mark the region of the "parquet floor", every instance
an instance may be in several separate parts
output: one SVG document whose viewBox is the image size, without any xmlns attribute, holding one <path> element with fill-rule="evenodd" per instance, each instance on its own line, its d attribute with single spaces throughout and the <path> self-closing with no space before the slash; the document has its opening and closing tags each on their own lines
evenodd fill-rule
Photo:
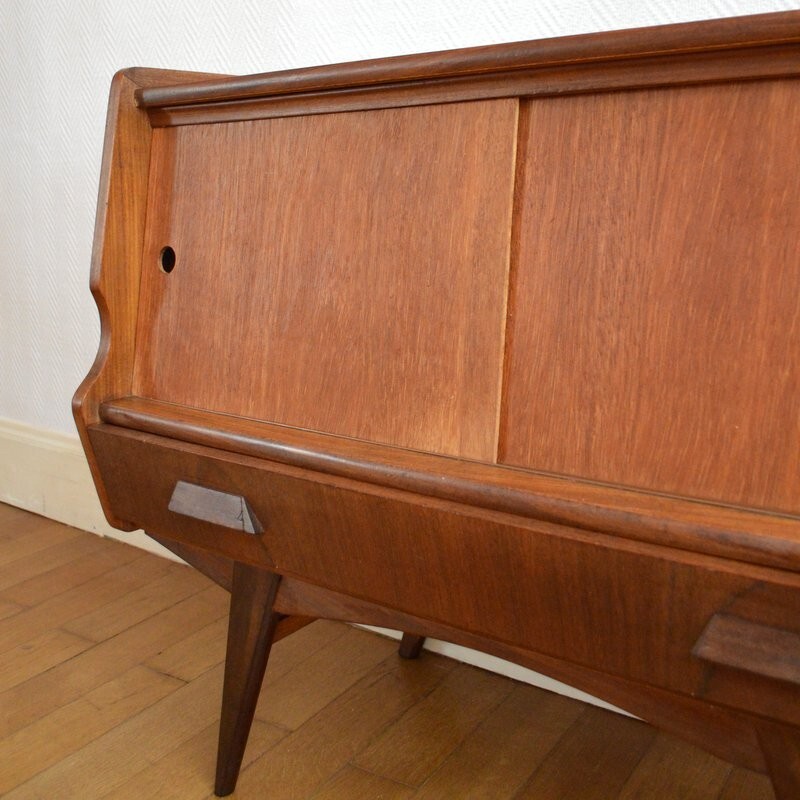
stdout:
<svg viewBox="0 0 800 800">
<path fill-rule="evenodd" d="M 274 646 L 235 798 L 280 800 L 407 800 L 482 798 L 486 800 L 600 800 L 644 798 L 659 800 L 768 800 L 774 796 L 765 777 L 735 768 L 641 723 L 428 653 L 409 663 L 398 658 L 394 641 L 338 623 L 318 621 Z M 0 504 L 0 795 L 8 800 L 183 799 L 211 797 L 226 626 L 227 594 L 189 568 Z"/>
</svg>

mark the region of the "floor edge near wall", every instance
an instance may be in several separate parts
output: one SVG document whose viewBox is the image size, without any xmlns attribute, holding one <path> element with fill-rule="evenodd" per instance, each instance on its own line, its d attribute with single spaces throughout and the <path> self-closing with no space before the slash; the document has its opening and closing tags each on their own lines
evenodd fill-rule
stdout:
<svg viewBox="0 0 800 800">
<path fill-rule="evenodd" d="M 102 536 L 110 537 L 155 554 L 176 560 L 171 553 L 140 531 L 125 533 L 111 528 L 105 520 L 94 487 L 87 462 L 77 436 L 72 436 L 0 417 L 0 501 Z M 426 642 L 426 648 L 463 662 L 573 698 L 616 711 L 614 707 L 571 687 L 520 666 L 481 652 L 429 638 Z M 380 628 L 361 626 L 399 639 L 400 633 Z"/>
<path fill-rule="evenodd" d="M 0 417 L 0 501 L 95 534 L 114 538 L 152 553 L 175 560 L 174 555 L 140 531 L 126 533 L 110 527 L 104 517 L 94 486 L 87 461 L 77 435 L 72 436 Z"/>
</svg>

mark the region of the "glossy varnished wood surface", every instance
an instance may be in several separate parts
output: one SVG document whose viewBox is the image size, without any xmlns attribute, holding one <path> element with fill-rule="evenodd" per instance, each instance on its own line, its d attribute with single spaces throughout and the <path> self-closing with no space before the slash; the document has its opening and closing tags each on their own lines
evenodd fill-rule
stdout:
<svg viewBox="0 0 800 800">
<path fill-rule="evenodd" d="M 496 449 L 516 132 L 516 101 L 502 101 L 155 131 L 133 393 L 206 409 L 430 451 L 493 461 Z M 169 275 L 159 270 L 159 254 L 164 246 L 174 247 L 178 263 Z"/>
<path fill-rule="evenodd" d="M 501 460 L 506 463 L 681 495 L 796 513 L 800 508 L 800 415 L 796 412 L 800 385 L 800 307 L 797 302 L 800 268 L 796 246 L 800 232 L 800 203 L 794 142 L 800 135 L 800 83 L 775 81 L 531 101 L 525 105 L 526 134 L 521 144 L 523 182 L 510 314 L 511 320 Z"/>
<path fill-rule="evenodd" d="M 123 521 L 114 519 L 107 505 L 101 477 L 98 473 L 86 432 L 87 425 L 98 421 L 99 403 L 109 396 L 125 394 L 131 385 L 133 367 L 142 245 L 144 237 L 151 138 L 152 132 L 148 118 L 134 103 L 134 92 L 141 88 L 218 76 L 167 70 L 139 69 L 122 70 L 115 75 L 110 89 L 92 257 L 90 287 L 100 314 L 101 338 L 95 362 L 73 398 L 73 413 L 104 511 L 113 525 L 124 527 Z"/>
<path fill-rule="evenodd" d="M 114 518 L 108 506 L 103 487 L 86 433 L 86 425 L 97 421 L 100 399 L 123 392 L 130 388 L 133 364 L 141 249 L 143 241 L 151 130 L 146 117 L 133 103 L 133 93 L 137 87 L 128 74 L 120 72 L 113 79 L 109 101 L 92 260 L 91 287 L 101 319 L 101 339 L 97 356 L 90 371 L 76 392 L 73 402 L 73 412 L 105 513 L 117 527 L 124 527 L 124 522 Z M 112 263 L 123 268 L 108 269 Z M 113 348 L 113 359 L 108 358 Z"/>
<path fill-rule="evenodd" d="M 567 37 L 549 40 L 514 43 L 318 67 L 208 81 L 196 86 L 181 85 L 143 90 L 136 95 L 155 127 L 407 106 L 513 96 L 541 96 L 720 81 L 799 74 L 796 45 L 800 37 L 800 25 L 796 12 L 790 12 Z"/>
<path fill-rule="evenodd" d="M 712 614 L 739 598 L 764 592 L 755 618 L 771 626 L 770 612 L 784 619 L 798 610 L 797 574 L 750 566 L 525 519 L 351 481 L 190 445 L 177 446 L 168 439 L 98 425 L 91 430 L 92 441 L 108 479 L 107 486 L 116 513 L 159 535 L 194 544 L 387 607 L 494 640 L 688 695 L 702 694 L 708 678 L 703 664 L 691 652 Z M 204 486 L 227 487 L 246 498 L 267 530 L 258 538 L 168 512 L 169 497 L 179 475 Z M 783 707 L 767 692 L 753 701 L 767 703 L 778 717 L 800 721 L 795 708 Z M 447 586 L 481 586 L 474 592 L 453 592 Z"/>
<path fill-rule="evenodd" d="M 101 420 L 116 426 L 343 477 L 545 521 L 623 536 L 642 541 L 764 565 L 794 569 L 800 565 L 800 520 L 600 485 L 521 470 L 387 447 L 382 449 L 358 440 L 316 433 L 139 398 L 123 398 L 102 404 Z"/>
<path fill-rule="evenodd" d="M 273 646 L 264 689 L 245 756 L 237 797 L 343 800 L 380 796 L 393 800 L 450 800 L 454 798 L 629 800 L 647 789 L 651 796 L 715 800 L 773 800 L 767 778 L 730 765 L 637 722 L 430 654 L 409 662 L 397 657 L 396 643 L 334 622 L 319 622 Z M 0 504 L 0 652 L 6 677 L 16 673 L 20 682 L 0 689 L 0 792 L 10 800 L 46 797 L 129 800 L 153 797 L 195 800 L 210 798 L 227 615 L 227 593 L 182 567 L 114 542 Z"/>
</svg>

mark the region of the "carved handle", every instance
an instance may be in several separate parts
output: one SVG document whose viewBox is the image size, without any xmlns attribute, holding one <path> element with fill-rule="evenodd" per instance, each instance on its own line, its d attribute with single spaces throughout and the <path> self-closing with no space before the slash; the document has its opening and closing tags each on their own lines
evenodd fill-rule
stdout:
<svg viewBox="0 0 800 800">
<path fill-rule="evenodd" d="M 765 677 L 772 678 L 800 685 L 800 635 L 790 631 L 753 622 L 729 615 L 717 614 L 712 617 L 692 650 L 693 655 L 712 664 L 734 668 Z"/>
<path fill-rule="evenodd" d="M 173 512 L 250 534 L 259 534 L 263 532 L 263 528 L 247 501 L 243 496 L 223 492 L 183 481 L 178 481 L 175 486 L 168 507 Z"/>
</svg>

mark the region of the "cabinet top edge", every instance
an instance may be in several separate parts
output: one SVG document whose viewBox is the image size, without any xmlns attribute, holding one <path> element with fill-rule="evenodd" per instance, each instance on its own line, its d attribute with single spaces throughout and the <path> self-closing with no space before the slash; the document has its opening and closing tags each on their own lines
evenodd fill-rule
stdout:
<svg viewBox="0 0 800 800">
<path fill-rule="evenodd" d="M 642 58 L 684 59 L 727 50 L 734 59 L 739 51 L 800 43 L 800 11 L 780 12 L 559 37 L 398 56 L 240 76 L 223 77 L 139 88 L 136 93 L 137 105 L 149 109 L 248 100 L 284 95 L 336 92 L 344 89 L 379 88 L 383 85 L 407 85 L 445 79 L 467 79 L 492 75 L 508 75 L 518 71 L 538 69 L 566 69 L 576 65 L 604 64 Z"/>
</svg>

